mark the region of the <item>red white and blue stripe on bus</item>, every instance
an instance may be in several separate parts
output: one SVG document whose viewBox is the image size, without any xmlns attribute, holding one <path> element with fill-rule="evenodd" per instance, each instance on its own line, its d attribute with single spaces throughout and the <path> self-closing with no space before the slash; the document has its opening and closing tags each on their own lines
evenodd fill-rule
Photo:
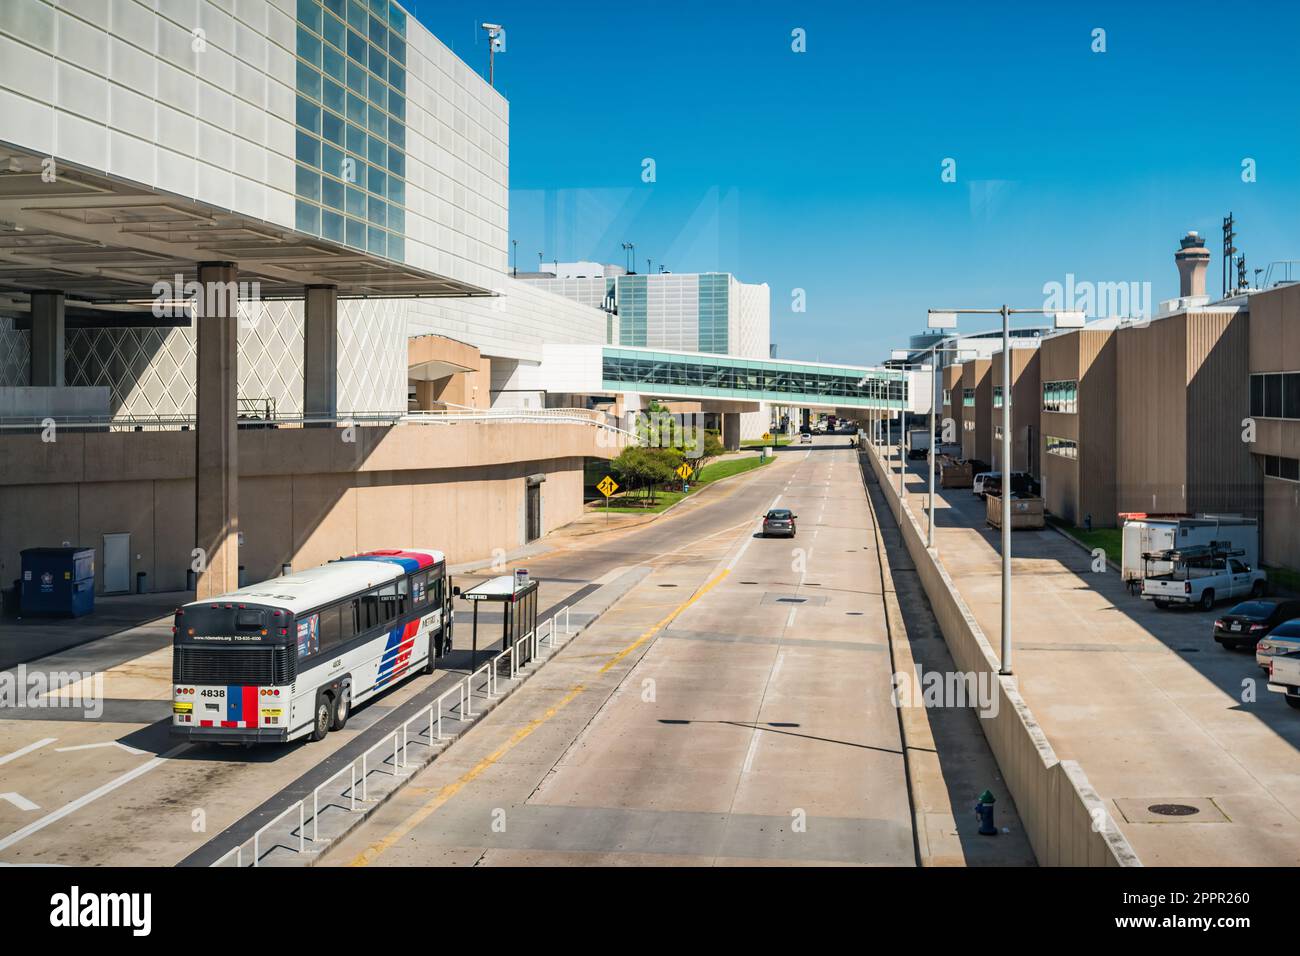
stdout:
<svg viewBox="0 0 1300 956">
<path fill-rule="evenodd" d="M 404 572 L 409 574 L 434 565 L 433 556 L 423 552 L 388 549 L 367 552 L 344 558 L 345 561 L 383 561 L 395 564 L 403 568 Z"/>
<path fill-rule="evenodd" d="M 208 720 L 199 720 L 199 726 L 206 727 L 219 726 L 225 728 L 254 728 L 259 726 L 258 686 L 227 685 L 225 698 L 226 704 L 225 719 L 220 721 Z"/>
<path fill-rule="evenodd" d="M 410 665 L 410 657 L 420 625 L 419 618 L 394 627 L 389 633 L 374 686 L 376 689 L 402 676 Z"/>
</svg>

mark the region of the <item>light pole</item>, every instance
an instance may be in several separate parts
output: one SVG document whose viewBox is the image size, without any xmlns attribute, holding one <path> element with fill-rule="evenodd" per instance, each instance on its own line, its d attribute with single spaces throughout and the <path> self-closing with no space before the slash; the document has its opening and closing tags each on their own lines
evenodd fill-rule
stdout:
<svg viewBox="0 0 1300 956">
<path fill-rule="evenodd" d="M 1011 608 L 1011 511 L 1010 504 L 1012 463 L 1011 458 L 1011 410 L 1012 400 L 1010 350 L 1010 315 L 1018 314 L 1052 315 L 1055 328 L 1079 328 L 1085 324 L 1085 316 L 1079 312 L 1050 313 L 1042 308 L 1024 309 L 1013 309 L 1004 304 L 998 309 L 980 309 L 928 310 L 928 326 L 933 329 L 956 329 L 958 314 L 1000 315 L 1002 322 L 1002 411 L 1001 554 L 1001 642 L 999 674 L 1012 675 Z"/>
<path fill-rule="evenodd" d="M 517 253 L 518 239 L 512 239 L 513 267 L 513 275 L 517 278 Z"/>
<path fill-rule="evenodd" d="M 955 348 L 939 348 L 937 342 L 929 349 L 931 356 L 930 362 L 931 376 L 930 446 L 928 456 L 927 548 L 934 548 L 935 480 L 935 462 L 937 454 L 937 444 L 935 436 L 936 417 L 939 397 L 936 381 L 939 375 L 937 357 L 939 353 L 952 353 L 959 362 L 962 356 L 974 357 L 974 350 Z"/>
</svg>

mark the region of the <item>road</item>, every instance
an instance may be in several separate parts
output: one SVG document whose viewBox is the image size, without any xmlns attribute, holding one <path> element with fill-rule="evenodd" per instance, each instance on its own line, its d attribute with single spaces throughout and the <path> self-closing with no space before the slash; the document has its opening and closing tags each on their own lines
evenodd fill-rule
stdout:
<svg viewBox="0 0 1300 956">
<path fill-rule="evenodd" d="M 785 449 L 765 468 L 710 487 L 649 524 L 584 537 L 555 535 L 525 563 L 541 585 L 541 618 L 638 566 L 651 569 L 646 579 L 371 818 L 328 862 L 349 862 L 382 844 L 373 862 L 636 862 L 912 864 L 918 852 L 897 714 L 890 701 L 890 662 L 875 531 L 854 458 L 844 439 L 820 438 L 814 447 Z M 413 679 L 356 712 L 346 729 L 321 742 L 245 749 L 179 745 L 167 735 L 170 683 L 169 620 L 158 620 L 72 647 L 26 666 L 33 671 L 83 671 L 102 681 L 103 713 L 88 719 L 74 707 L 0 710 L 0 863 L 123 865 L 206 865 L 372 744 L 466 671 L 469 615 L 458 608 L 457 650 L 438 674 Z M 982 738 L 968 734 L 953 740 L 948 777 L 957 804 L 995 780 Z M 971 844 L 966 807 L 954 821 L 946 793 L 940 793 L 938 813 L 924 809 L 937 839 L 952 836 L 951 862 L 990 862 Z M 799 534 L 793 541 L 756 538 L 757 518 L 774 503 L 799 513 Z M 509 822 L 501 834 L 484 824 L 484 809 L 502 811 Z M 981 767 L 979 787 L 967 783 L 957 765 Z M 426 804 L 450 785 L 456 789 L 431 812 Z"/>
<path fill-rule="evenodd" d="M 707 507 L 711 522 L 705 534 L 682 534 L 696 522 L 684 515 L 662 524 L 679 546 L 653 558 L 651 575 L 485 721 L 325 855 L 331 865 L 913 865 L 917 848 L 897 711 L 890 700 L 891 669 L 876 539 L 855 456 L 844 439 L 825 438 L 810 449 L 796 447 Z M 774 505 L 797 513 L 799 532 L 793 540 L 758 536 L 758 517 Z M 1002 846 L 1023 862 L 1025 844 L 1011 836 Z"/>
</svg>

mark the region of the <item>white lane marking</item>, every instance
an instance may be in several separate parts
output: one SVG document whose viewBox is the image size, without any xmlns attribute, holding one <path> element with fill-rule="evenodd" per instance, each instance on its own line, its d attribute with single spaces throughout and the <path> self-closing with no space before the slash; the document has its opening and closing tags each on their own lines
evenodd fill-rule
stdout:
<svg viewBox="0 0 1300 956">
<path fill-rule="evenodd" d="M 741 773 L 749 773 L 761 739 L 761 734 L 756 726 L 752 732 L 751 744 L 748 749 Z M 784 653 L 779 653 L 764 689 L 764 695 L 781 668 L 784 658 Z"/>
<path fill-rule="evenodd" d="M 133 748 L 118 741 L 107 741 L 80 745 L 61 748 L 56 748 L 56 752 L 68 752 L 102 748 L 107 747 L 116 747 L 132 755 L 144 755 L 146 751 Z"/>
<path fill-rule="evenodd" d="M 33 751 L 51 743 L 55 742 L 58 738 L 45 738 L 0 758 L 0 765 L 17 759 Z"/>
<path fill-rule="evenodd" d="M 0 840 L 0 851 L 4 850 L 122 786 L 139 777 L 160 765 L 166 760 L 190 748 L 190 743 L 182 744 L 144 764 L 123 774 L 93 791 L 67 804 Z"/>
<path fill-rule="evenodd" d="M 745 539 L 741 547 L 728 564 L 726 570 L 733 570 L 754 539 L 753 535 Z M 769 505 L 765 512 L 773 509 L 783 496 L 782 494 L 778 494 Z M 761 520 L 759 518 L 761 528 Z"/>
<path fill-rule="evenodd" d="M 5 800 L 21 811 L 28 812 L 40 809 L 39 805 L 29 800 L 18 793 L 14 792 L 7 792 L 5 793 L 0 793 L 0 800 Z"/>
</svg>

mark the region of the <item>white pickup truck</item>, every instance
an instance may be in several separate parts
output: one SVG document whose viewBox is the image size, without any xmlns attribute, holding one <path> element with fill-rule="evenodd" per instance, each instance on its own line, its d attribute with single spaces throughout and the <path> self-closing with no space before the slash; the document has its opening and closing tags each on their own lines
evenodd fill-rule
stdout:
<svg viewBox="0 0 1300 956">
<path fill-rule="evenodd" d="M 1288 704 L 1295 708 L 1300 708 L 1300 644 L 1293 635 L 1288 643 L 1274 650 L 1268 660 L 1268 689 L 1274 692 L 1283 693 Z"/>
<path fill-rule="evenodd" d="M 1236 558 L 1228 557 L 1196 562 L 1176 562 L 1170 572 L 1143 578 L 1141 599 L 1153 601 L 1158 609 L 1177 604 L 1196 605 L 1205 610 L 1210 610 L 1217 601 L 1262 596 L 1265 592 L 1268 580 L 1265 572 L 1253 569 Z"/>
</svg>

